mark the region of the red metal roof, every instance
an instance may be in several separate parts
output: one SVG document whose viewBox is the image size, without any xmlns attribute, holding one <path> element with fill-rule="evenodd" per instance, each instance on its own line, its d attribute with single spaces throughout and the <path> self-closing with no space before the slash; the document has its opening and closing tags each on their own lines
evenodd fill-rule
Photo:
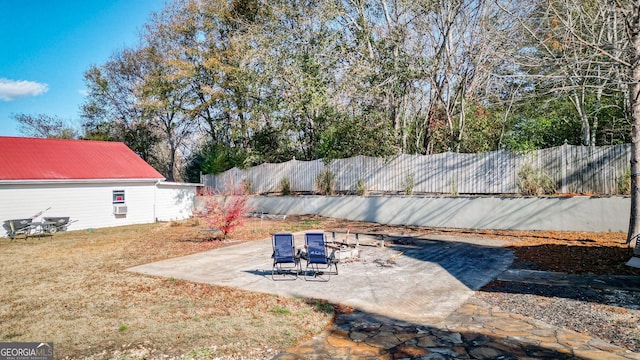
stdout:
<svg viewBox="0 0 640 360">
<path fill-rule="evenodd" d="M 106 179 L 163 179 L 164 177 L 123 143 L 119 142 L 113 142 L 12 137 L 0 137 L 0 181 L 5 180 L 83 180 Z"/>
</svg>

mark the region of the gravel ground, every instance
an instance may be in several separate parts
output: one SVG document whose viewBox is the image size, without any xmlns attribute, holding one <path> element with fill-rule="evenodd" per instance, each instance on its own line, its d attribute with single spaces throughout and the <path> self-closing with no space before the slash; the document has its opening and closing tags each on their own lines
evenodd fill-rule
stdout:
<svg viewBox="0 0 640 360">
<path fill-rule="evenodd" d="M 480 299 L 502 310 L 534 318 L 543 322 L 593 336 L 635 352 L 640 352 L 640 293 L 613 289 L 600 289 L 560 286 L 553 286 L 494 281 L 474 295 Z"/>
</svg>

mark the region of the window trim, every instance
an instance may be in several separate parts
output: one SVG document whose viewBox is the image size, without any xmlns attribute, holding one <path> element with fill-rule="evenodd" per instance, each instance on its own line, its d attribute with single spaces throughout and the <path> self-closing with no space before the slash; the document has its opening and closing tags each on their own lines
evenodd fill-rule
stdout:
<svg viewBox="0 0 640 360">
<path fill-rule="evenodd" d="M 125 204 L 125 190 L 113 190 L 112 193 L 112 204 Z"/>
</svg>

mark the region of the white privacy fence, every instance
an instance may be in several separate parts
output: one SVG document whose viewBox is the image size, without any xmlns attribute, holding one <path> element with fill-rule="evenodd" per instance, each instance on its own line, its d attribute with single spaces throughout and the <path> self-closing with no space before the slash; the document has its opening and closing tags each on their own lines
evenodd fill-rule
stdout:
<svg viewBox="0 0 640 360">
<path fill-rule="evenodd" d="M 410 185 L 414 193 L 453 194 L 519 194 L 519 171 L 527 165 L 551 178 L 558 193 L 584 193 L 606 195 L 620 194 L 620 185 L 629 173 L 630 161 L 630 144 L 610 146 L 588 147 L 567 145 L 524 153 L 501 151 L 474 154 L 448 153 L 432 155 L 402 155 L 386 158 L 358 156 L 352 158 L 331 160 L 327 165 L 322 160 L 306 161 L 293 160 L 277 164 L 264 164 L 246 169 L 234 168 L 217 175 L 203 175 L 201 183 L 216 190 L 224 190 L 225 183 L 247 181 L 254 193 L 277 193 L 282 191 L 282 180 L 287 179 L 293 192 L 317 192 L 316 179 L 321 172 L 328 170 L 335 176 L 335 191 L 339 193 L 356 193 L 359 180 L 368 192 L 395 193 L 404 192 Z"/>
</svg>

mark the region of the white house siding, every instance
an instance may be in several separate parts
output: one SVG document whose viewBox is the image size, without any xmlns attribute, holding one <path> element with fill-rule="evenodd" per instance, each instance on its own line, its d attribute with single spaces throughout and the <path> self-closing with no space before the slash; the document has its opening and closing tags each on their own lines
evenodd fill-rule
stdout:
<svg viewBox="0 0 640 360">
<path fill-rule="evenodd" d="M 175 183 L 169 182 L 161 182 L 157 184 L 156 201 L 156 219 L 159 221 L 168 221 L 185 219 L 191 217 L 194 207 L 194 200 L 196 196 L 196 191 L 198 184 Z"/>
<path fill-rule="evenodd" d="M 29 218 L 40 211 L 50 208 L 42 216 L 68 216 L 72 222 L 68 230 L 74 230 L 115 226 L 146 223 L 151 223 L 155 221 L 156 180 L 148 181 L 142 181 L 98 182 L 94 181 L 66 183 L 47 182 L 33 183 L 28 182 L 5 184 L 0 184 L 0 222 L 11 219 Z M 113 190 L 125 190 L 125 204 L 128 210 L 126 215 L 113 215 L 113 194 Z M 0 231 L 0 236 L 5 236 L 4 231 Z M 41 221 L 40 216 L 33 221 Z"/>
</svg>

